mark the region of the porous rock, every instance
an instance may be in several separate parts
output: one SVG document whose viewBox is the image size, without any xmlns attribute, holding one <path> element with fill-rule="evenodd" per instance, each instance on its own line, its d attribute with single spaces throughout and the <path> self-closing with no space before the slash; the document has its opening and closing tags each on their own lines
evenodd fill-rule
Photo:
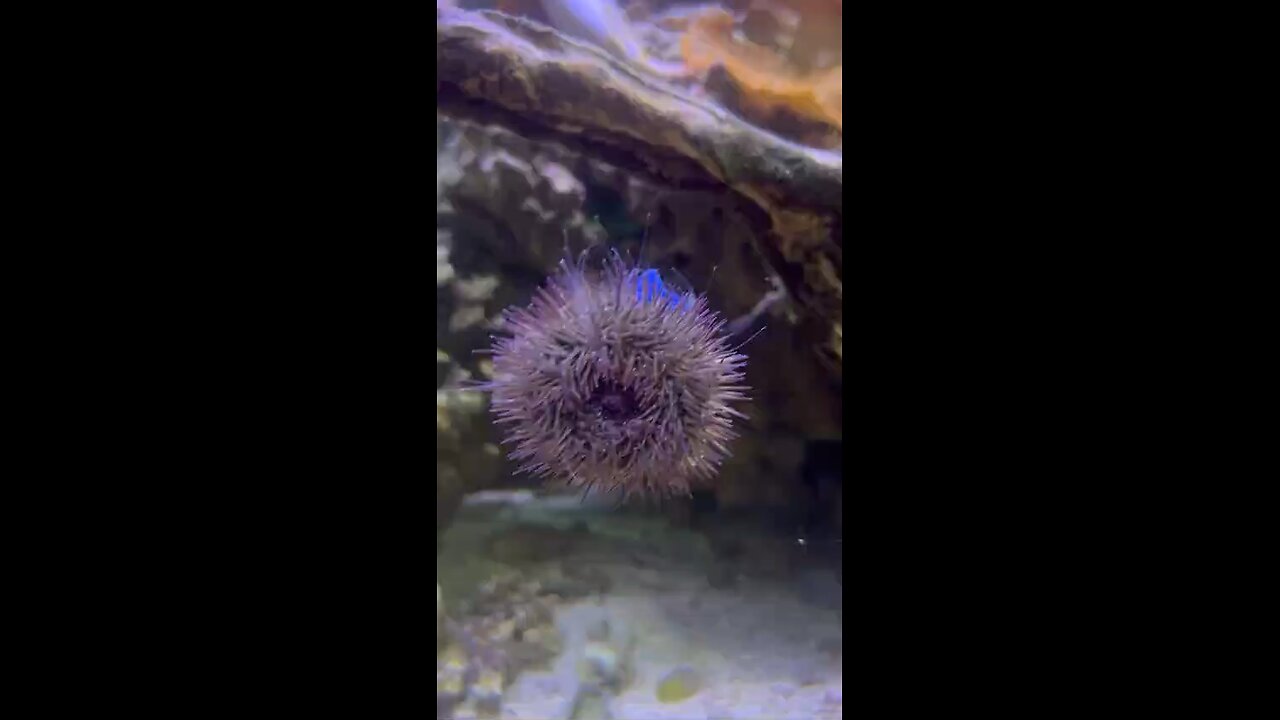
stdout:
<svg viewBox="0 0 1280 720">
<path fill-rule="evenodd" d="M 842 324 L 842 154 L 804 147 L 764 131 L 589 44 L 572 39 L 540 23 L 495 12 L 437 8 L 437 110 L 454 117 L 469 117 L 514 128 L 528 138 L 552 138 L 670 188 L 726 188 L 761 215 L 763 253 L 804 311 L 829 329 L 818 350 L 828 371 L 839 379 L 842 354 L 838 329 Z"/>
<path fill-rule="evenodd" d="M 448 372 L 484 380 L 488 361 L 473 351 L 487 347 L 504 307 L 526 303 L 568 249 L 614 248 L 653 267 L 676 271 L 728 318 L 744 315 L 771 289 L 771 276 L 785 285 L 789 298 L 770 310 L 751 331 L 768 326 L 745 346 L 752 400 L 743 410 L 751 417 L 734 428 L 742 433 L 715 486 L 723 505 L 789 506 L 801 502 L 796 475 L 807 439 L 841 437 L 841 156 L 792 144 L 622 63 L 606 53 L 532 21 L 495 13 L 442 9 L 437 16 L 437 346 L 451 359 Z M 457 494 L 530 479 L 510 476 L 510 465 L 481 449 L 496 447 L 494 433 L 469 419 L 440 444 L 438 488 L 438 528 L 451 517 Z"/>
</svg>

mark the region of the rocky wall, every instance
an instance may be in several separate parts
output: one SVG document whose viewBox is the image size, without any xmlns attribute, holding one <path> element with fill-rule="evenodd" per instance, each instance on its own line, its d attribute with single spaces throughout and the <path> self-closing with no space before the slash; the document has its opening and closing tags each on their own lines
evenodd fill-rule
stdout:
<svg viewBox="0 0 1280 720">
<path fill-rule="evenodd" d="M 742 432 L 713 489 L 718 507 L 771 507 L 805 519 L 840 495 L 829 463 L 814 471 L 814 443 L 841 440 L 842 324 L 841 156 L 790 143 L 618 63 L 614 58 L 532 22 L 499 14 L 442 9 L 437 17 L 437 278 L 438 520 L 448 520 L 462 492 L 533 481 L 512 476 L 487 420 L 485 396 L 457 391 L 459 382 L 486 378 L 488 338 L 503 307 L 526 303 L 567 251 L 618 251 L 708 294 L 712 306 L 731 319 L 744 315 L 778 285 L 786 289 L 786 300 L 772 306 L 745 347 L 752 399 L 736 429 Z"/>
</svg>

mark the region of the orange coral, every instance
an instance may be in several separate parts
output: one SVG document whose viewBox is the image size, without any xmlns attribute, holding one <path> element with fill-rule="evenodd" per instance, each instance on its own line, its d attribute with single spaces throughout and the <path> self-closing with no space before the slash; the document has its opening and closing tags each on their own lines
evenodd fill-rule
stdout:
<svg viewBox="0 0 1280 720">
<path fill-rule="evenodd" d="M 790 67 L 785 59 L 769 48 L 747 42 L 736 42 L 732 36 L 735 20 L 728 12 L 716 8 L 693 20 L 681 41 L 681 54 L 686 65 L 691 71 L 701 74 L 720 64 L 742 89 L 744 102 L 758 110 L 767 111 L 777 107 L 785 107 L 800 116 L 825 122 L 842 130 L 842 65 L 812 73 L 800 73 Z"/>
</svg>

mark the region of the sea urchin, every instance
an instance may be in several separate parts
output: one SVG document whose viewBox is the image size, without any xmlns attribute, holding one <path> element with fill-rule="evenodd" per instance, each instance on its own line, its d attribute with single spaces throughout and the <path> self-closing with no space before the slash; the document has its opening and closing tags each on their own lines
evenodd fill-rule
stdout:
<svg viewBox="0 0 1280 720">
<path fill-rule="evenodd" d="M 656 270 L 629 267 L 615 252 L 596 273 L 587 274 L 582 261 L 562 261 L 560 270 L 535 295 L 529 307 L 508 309 L 502 318 L 507 336 L 493 339 L 493 379 L 481 387 L 491 392 L 491 410 L 520 469 L 579 489 L 620 490 L 625 495 L 658 496 L 688 495 L 693 487 L 712 478 L 729 451 L 732 417 L 746 417 L 729 405 L 746 398 L 741 382 L 746 358 L 730 347 L 724 320 L 708 306 L 705 296 L 666 288 Z"/>
</svg>

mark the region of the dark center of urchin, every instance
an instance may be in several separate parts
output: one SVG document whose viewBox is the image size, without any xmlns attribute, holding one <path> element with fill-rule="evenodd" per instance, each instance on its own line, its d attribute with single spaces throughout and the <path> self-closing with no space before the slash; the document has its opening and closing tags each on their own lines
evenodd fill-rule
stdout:
<svg viewBox="0 0 1280 720">
<path fill-rule="evenodd" d="M 638 400 L 633 390 L 611 382 L 606 381 L 599 384 L 588 401 L 588 406 L 595 409 L 603 419 L 618 422 L 622 422 L 636 417 L 638 413 Z"/>
</svg>

